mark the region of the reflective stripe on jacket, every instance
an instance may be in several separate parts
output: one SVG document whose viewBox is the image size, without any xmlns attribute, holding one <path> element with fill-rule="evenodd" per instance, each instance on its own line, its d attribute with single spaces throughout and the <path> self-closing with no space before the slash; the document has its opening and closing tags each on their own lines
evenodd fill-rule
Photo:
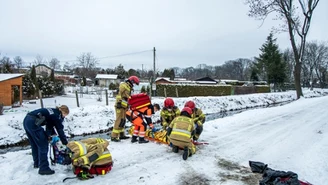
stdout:
<svg viewBox="0 0 328 185">
<path fill-rule="evenodd" d="M 175 140 L 187 142 L 190 142 L 192 132 L 194 129 L 194 124 L 193 119 L 185 116 L 178 116 L 172 121 L 169 127 L 172 128 L 172 131 L 170 135 L 170 140 Z"/>
<path fill-rule="evenodd" d="M 122 82 L 124 83 L 121 83 L 119 87 L 119 91 L 116 97 L 116 102 L 122 102 L 124 100 L 123 104 L 124 103 L 128 104 L 127 103 L 127 100 L 130 98 L 131 94 L 131 89 L 130 85 L 126 82 Z"/>
</svg>

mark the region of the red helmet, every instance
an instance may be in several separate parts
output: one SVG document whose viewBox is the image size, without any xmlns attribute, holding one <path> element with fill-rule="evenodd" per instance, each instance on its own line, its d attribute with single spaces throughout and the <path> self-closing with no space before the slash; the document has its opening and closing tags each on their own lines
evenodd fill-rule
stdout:
<svg viewBox="0 0 328 185">
<path fill-rule="evenodd" d="M 129 82 L 130 80 L 132 84 L 133 83 L 137 85 L 139 85 L 140 80 L 139 79 L 137 76 L 131 76 L 128 78 Z"/>
<path fill-rule="evenodd" d="M 187 101 L 184 106 L 185 107 L 189 107 L 192 111 L 195 107 L 195 103 L 192 101 Z"/>
<path fill-rule="evenodd" d="M 189 114 L 187 115 L 192 115 L 192 109 L 189 108 L 189 107 L 185 107 L 181 110 L 181 114 L 182 112 L 186 112 Z"/>
<path fill-rule="evenodd" d="M 173 107 L 174 106 L 174 102 L 172 98 L 166 98 L 164 101 L 164 107 L 168 108 L 169 107 Z"/>
</svg>

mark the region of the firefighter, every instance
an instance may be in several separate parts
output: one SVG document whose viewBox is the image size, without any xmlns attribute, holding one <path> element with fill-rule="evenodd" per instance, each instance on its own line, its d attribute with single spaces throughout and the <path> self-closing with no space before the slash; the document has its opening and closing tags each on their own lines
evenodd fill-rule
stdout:
<svg viewBox="0 0 328 185">
<path fill-rule="evenodd" d="M 126 122 L 126 112 L 128 108 L 128 104 L 127 102 L 131 95 L 131 92 L 134 84 L 139 85 L 139 78 L 136 76 L 130 76 L 125 82 L 121 83 L 119 87 L 119 91 L 116 97 L 115 109 L 116 113 L 116 118 L 112 132 L 111 137 L 111 141 L 118 142 L 122 139 L 128 139 L 129 137 L 125 135 L 124 127 Z"/>
<path fill-rule="evenodd" d="M 174 118 L 180 115 L 180 110 L 177 106 L 176 107 L 172 98 L 166 98 L 164 101 L 164 106 L 160 113 L 161 118 L 161 122 L 163 130 L 166 130 L 169 125 Z"/>
<path fill-rule="evenodd" d="M 154 115 L 155 113 L 155 112 L 159 111 L 160 107 L 159 104 L 156 104 L 152 105 L 151 103 L 151 105 L 135 110 L 128 110 L 126 113 L 127 118 L 134 126 L 133 135 L 131 141 L 133 143 L 137 142 L 142 143 L 148 143 L 149 141 L 144 139 L 147 128 L 147 124 L 152 130 L 154 127 L 151 117 L 153 113 Z M 139 136 L 139 141 L 138 139 Z"/>
<path fill-rule="evenodd" d="M 203 130 L 203 125 L 205 122 L 205 115 L 200 108 L 196 108 L 195 103 L 192 101 L 187 101 L 184 106 L 184 107 L 188 107 L 193 111 L 192 118 L 193 119 L 196 126 L 196 132 L 194 136 L 193 135 L 193 140 L 198 140 Z"/>
<path fill-rule="evenodd" d="M 109 143 L 107 140 L 100 138 L 89 138 L 79 141 L 72 141 L 68 142 L 67 147 L 70 150 L 72 163 L 74 167 L 75 168 L 79 167 L 83 169 L 83 171 L 79 172 L 84 174 L 78 174 L 79 177 L 83 177 L 84 179 L 93 178 L 89 173 L 89 169 L 93 166 L 108 164 L 110 163 L 112 166 L 113 160 L 112 162 L 112 157 L 107 147 L 108 147 Z"/>
<path fill-rule="evenodd" d="M 192 114 L 192 110 L 188 107 L 184 107 L 181 112 L 181 115 L 175 118 L 174 119 L 169 126 L 167 130 L 167 134 L 169 138 L 170 142 L 172 146 L 172 150 L 174 153 L 178 153 L 179 149 L 179 148 L 183 148 L 184 152 L 183 153 L 183 160 L 187 160 L 188 156 L 189 157 L 196 152 L 196 150 L 195 146 L 192 142 L 192 137 L 194 133 L 194 123 L 192 117 L 191 119 Z"/>
<path fill-rule="evenodd" d="M 48 141 L 51 137 L 53 135 L 57 132 L 62 143 L 65 145 L 67 144 L 67 139 L 65 134 L 63 130 L 64 128 L 62 123 L 64 119 L 69 113 L 69 108 L 65 105 L 61 105 L 60 107 L 52 108 L 43 108 L 35 110 L 27 114 L 23 122 L 24 128 L 30 144 L 31 145 L 32 153 L 34 164 L 34 168 L 39 168 L 38 174 L 43 175 L 50 175 L 55 173 L 55 171 L 50 169 L 47 154 L 48 156 Z M 42 126 L 45 126 L 45 131 L 44 129 Z M 55 132 L 54 127 L 56 130 Z"/>
</svg>

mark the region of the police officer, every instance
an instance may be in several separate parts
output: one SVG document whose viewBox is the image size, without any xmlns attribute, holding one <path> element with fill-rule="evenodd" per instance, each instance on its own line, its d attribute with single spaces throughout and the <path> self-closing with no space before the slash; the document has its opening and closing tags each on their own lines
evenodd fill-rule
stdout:
<svg viewBox="0 0 328 185">
<path fill-rule="evenodd" d="M 43 175 L 50 175 L 55 173 L 55 171 L 50 169 L 47 155 L 48 153 L 48 141 L 51 136 L 52 135 L 56 134 L 55 130 L 56 130 L 62 143 L 65 145 L 68 143 L 66 136 L 63 130 L 64 127 L 62 123 L 64 118 L 69 114 L 69 108 L 65 105 L 61 105 L 60 107 L 52 108 L 43 108 L 35 110 L 27 114 L 24 120 L 23 124 L 28 138 L 31 146 L 33 159 L 34 163 L 34 168 L 39 168 L 38 174 Z M 42 127 L 45 126 L 45 129 Z"/>
</svg>

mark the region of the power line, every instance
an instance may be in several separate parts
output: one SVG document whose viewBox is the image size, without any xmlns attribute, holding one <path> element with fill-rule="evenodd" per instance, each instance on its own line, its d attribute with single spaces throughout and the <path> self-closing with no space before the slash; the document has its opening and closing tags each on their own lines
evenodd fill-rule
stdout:
<svg viewBox="0 0 328 185">
<path fill-rule="evenodd" d="M 130 53 L 123 54 L 110 56 L 102 57 L 95 58 L 98 60 L 104 59 L 106 58 L 110 58 L 121 57 L 125 56 L 138 54 L 146 52 L 152 51 L 154 50 L 146 50 L 142 51 Z M 65 61 L 62 62 L 69 62 L 78 61 L 80 60 L 69 60 Z"/>
</svg>

